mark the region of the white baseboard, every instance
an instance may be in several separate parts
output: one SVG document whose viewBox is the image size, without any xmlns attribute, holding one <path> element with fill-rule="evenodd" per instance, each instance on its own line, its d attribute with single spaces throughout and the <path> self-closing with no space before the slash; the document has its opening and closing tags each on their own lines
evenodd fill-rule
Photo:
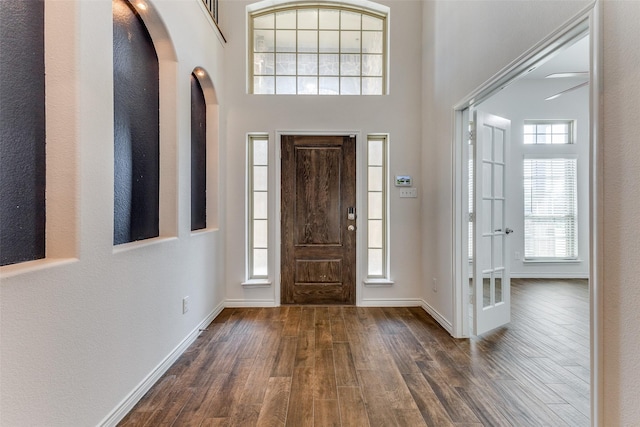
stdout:
<svg viewBox="0 0 640 427">
<path fill-rule="evenodd" d="M 225 302 L 225 307 L 234 308 L 264 307 L 276 307 L 280 305 L 272 299 L 227 299 Z"/>
<path fill-rule="evenodd" d="M 146 393 L 175 362 L 183 353 L 196 339 L 200 334 L 202 329 L 206 328 L 225 307 L 224 301 L 216 307 L 197 327 L 188 334 L 178 346 L 171 351 L 159 365 L 150 372 L 144 380 L 133 389 L 125 399 L 112 410 L 110 414 L 97 425 L 105 427 L 116 426 L 131 410 Z"/>
<path fill-rule="evenodd" d="M 422 300 L 413 298 L 399 298 L 395 299 L 363 299 L 359 305 L 363 307 L 418 307 L 422 305 Z"/>
<path fill-rule="evenodd" d="M 453 327 L 451 323 L 435 309 L 431 306 L 425 301 L 421 299 L 421 307 L 439 324 L 451 335 L 453 336 Z"/>
</svg>

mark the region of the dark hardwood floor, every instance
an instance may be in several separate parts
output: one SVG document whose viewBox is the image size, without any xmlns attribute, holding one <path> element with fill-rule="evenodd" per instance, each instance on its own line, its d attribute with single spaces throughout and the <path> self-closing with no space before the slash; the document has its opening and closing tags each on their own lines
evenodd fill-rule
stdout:
<svg viewBox="0 0 640 427">
<path fill-rule="evenodd" d="M 589 426 L 589 331 L 588 288 L 586 280 L 536 281 L 514 279 L 512 283 L 512 323 L 483 336 L 464 340 L 455 340 L 420 308 L 300 307 L 225 309 L 121 422 L 122 426 L 422 426 Z"/>
</svg>

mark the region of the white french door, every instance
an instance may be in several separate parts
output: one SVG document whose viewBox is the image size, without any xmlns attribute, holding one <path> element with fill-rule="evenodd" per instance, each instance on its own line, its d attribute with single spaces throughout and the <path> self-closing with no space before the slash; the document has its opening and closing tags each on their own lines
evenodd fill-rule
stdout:
<svg viewBox="0 0 640 427">
<path fill-rule="evenodd" d="M 510 135 L 510 121 L 506 119 L 475 110 L 474 115 L 473 143 L 474 173 L 473 179 L 474 209 L 473 275 L 474 313 L 474 334 L 479 335 L 510 322 L 510 274 L 508 250 L 508 236 L 512 231 L 505 222 L 507 205 L 506 189 L 507 181 L 506 173 Z"/>
</svg>

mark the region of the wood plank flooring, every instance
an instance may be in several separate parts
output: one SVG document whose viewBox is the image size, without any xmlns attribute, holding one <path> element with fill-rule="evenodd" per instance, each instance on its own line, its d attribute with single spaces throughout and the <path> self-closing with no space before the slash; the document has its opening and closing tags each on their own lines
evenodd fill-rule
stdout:
<svg viewBox="0 0 640 427">
<path fill-rule="evenodd" d="M 589 426 L 589 335 L 588 286 L 586 280 L 536 281 L 514 279 L 512 283 L 512 323 L 483 336 L 465 340 L 455 340 L 420 308 L 300 307 L 225 309 L 121 422 L 121 426 L 509 426 Z"/>
</svg>

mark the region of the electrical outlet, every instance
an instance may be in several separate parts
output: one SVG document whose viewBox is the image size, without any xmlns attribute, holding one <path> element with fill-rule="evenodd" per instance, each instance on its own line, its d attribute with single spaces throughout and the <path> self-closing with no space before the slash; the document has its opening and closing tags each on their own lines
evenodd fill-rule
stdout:
<svg viewBox="0 0 640 427">
<path fill-rule="evenodd" d="M 433 281 L 433 292 L 437 293 L 438 291 L 437 284 L 437 280 L 434 276 Z"/>
<path fill-rule="evenodd" d="M 398 191 L 400 191 L 400 198 L 417 198 L 417 189 L 415 188 L 402 188 Z"/>
<path fill-rule="evenodd" d="M 182 304 L 183 314 L 186 314 L 189 310 L 190 307 L 188 306 L 190 305 L 189 296 L 187 296 L 183 298 Z"/>
</svg>

